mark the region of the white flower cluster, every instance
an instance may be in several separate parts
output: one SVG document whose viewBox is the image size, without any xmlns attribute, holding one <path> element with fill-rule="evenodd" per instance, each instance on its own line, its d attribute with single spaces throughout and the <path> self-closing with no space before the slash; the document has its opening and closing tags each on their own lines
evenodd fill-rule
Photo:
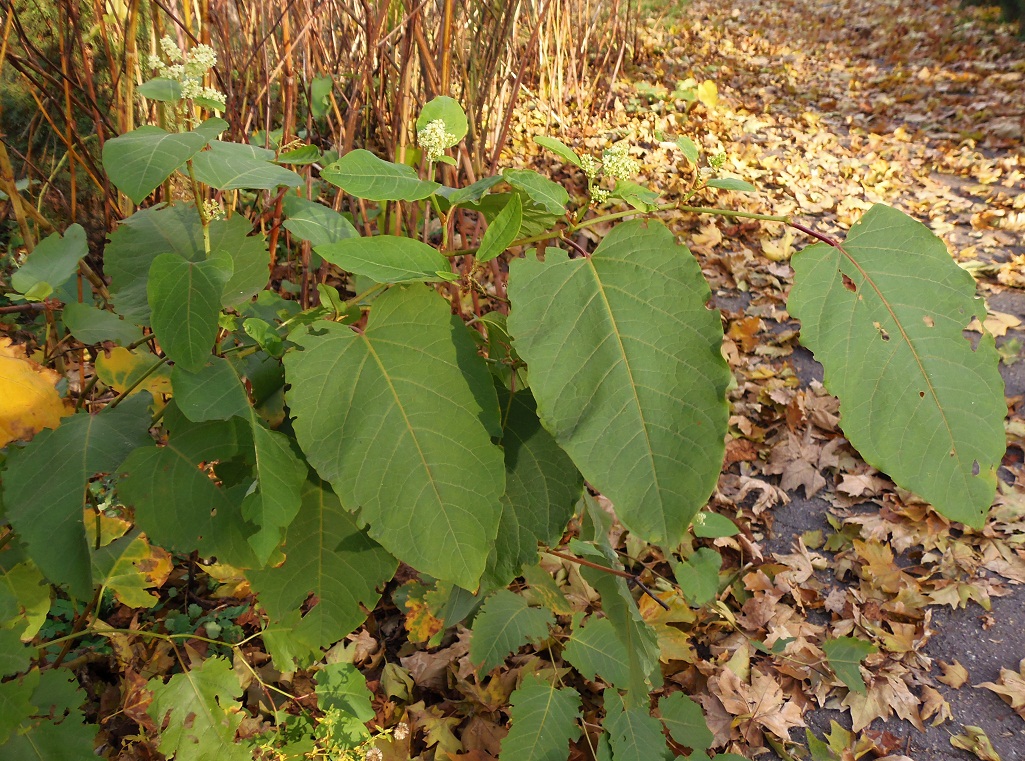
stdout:
<svg viewBox="0 0 1025 761">
<path fill-rule="evenodd" d="M 203 202 L 203 212 L 207 220 L 214 220 L 224 218 L 224 212 L 220 204 L 215 200 L 208 200 Z"/>
<path fill-rule="evenodd" d="M 216 55 L 212 48 L 203 44 L 199 44 L 184 54 L 170 36 L 164 36 L 160 41 L 160 46 L 165 57 L 172 63 L 166 64 L 157 56 L 150 56 L 148 65 L 156 71 L 157 76 L 180 82 L 183 98 L 188 99 L 204 98 L 220 102 L 225 102 L 225 96 L 214 88 L 203 86 L 202 81 L 207 72 L 216 65 Z"/>
<path fill-rule="evenodd" d="M 383 753 L 378 747 L 373 747 L 367 750 L 364 757 L 366 761 L 383 761 Z"/>
<path fill-rule="evenodd" d="M 444 120 L 437 119 L 430 122 L 417 132 L 417 141 L 424 153 L 428 163 L 433 163 L 439 160 L 444 154 L 445 149 L 456 141 L 456 135 L 447 132 Z"/>
<path fill-rule="evenodd" d="M 593 181 L 596 179 L 601 168 L 601 163 L 591 155 L 586 154 L 580 157 L 580 165 L 583 172 L 589 181 Z"/>
<path fill-rule="evenodd" d="M 627 180 L 635 177 L 640 168 L 639 163 L 628 156 L 629 147 L 624 142 L 603 151 L 602 160 L 605 175 L 614 180 Z"/>
<path fill-rule="evenodd" d="M 394 728 L 394 735 L 395 739 L 401 741 L 406 739 L 409 735 L 409 731 L 410 729 L 408 724 L 404 722 L 399 722 Z"/>
<path fill-rule="evenodd" d="M 611 191 L 598 186 L 593 186 L 591 189 L 591 200 L 592 204 L 599 206 L 607 202 L 611 195 Z"/>
</svg>

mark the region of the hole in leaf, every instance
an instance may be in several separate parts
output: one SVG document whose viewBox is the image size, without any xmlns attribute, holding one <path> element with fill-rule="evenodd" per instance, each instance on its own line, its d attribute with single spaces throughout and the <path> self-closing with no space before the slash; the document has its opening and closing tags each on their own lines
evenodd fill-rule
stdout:
<svg viewBox="0 0 1025 761">
<path fill-rule="evenodd" d="M 933 328 L 935 325 L 933 318 L 925 314 L 922 319 L 925 325 L 930 328 Z"/>
<path fill-rule="evenodd" d="M 850 277 L 842 273 L 842 280 L 844 288 L 851 292 L 857 293 L 857 288 L 854 282 Z"/>
<path fill-rule="evenodd" d="M 920 391 L 919 394 L 920 398 L 924 398 L 925 394 L 925 392 L 924 391 Z"/>
<path fill-rule="evenodd" d="M 977 460 L 973 460 L 972 471 L 971 471 L 973 476 L 978 476 L 980 472 L 980 466 Z"/>
</svg>

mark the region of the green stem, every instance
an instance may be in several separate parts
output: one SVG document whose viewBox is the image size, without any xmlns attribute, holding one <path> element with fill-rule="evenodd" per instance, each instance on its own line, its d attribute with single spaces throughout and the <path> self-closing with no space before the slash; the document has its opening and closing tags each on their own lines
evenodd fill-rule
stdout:
<svg viewBox="0 0 1025 761">
<path fill-rule="evenodd" d="M 389 284 L 383 283 L 378 283 L 346 301 L 346 305 L 359 305 L 364 299 L 385 288 Z"/>
<path fill-rule="evenodd" d="M 205 254 L 209 256 L 211 249 L 209 229 L 210 220 L 206 213 L 204 206 L 204 200 L 200 192 L 199 184 L 195 177 L 193 167 L 193 163 L 190 158 L 186 163 L 189 177 L 191 182 L 195 203 L 201 222 L 203 237 Z"/>
<path fill-rule="evenodd" d="M 759 214 L 751 212 L 740 211 L 713 207 L 702 207 L 682 206 L 672 206 L 677 210 L 691 213 L 715 215 L 734 218 L 744 218 L 783 223 L 788 225 L 792 225 L 791 219 L 786 216 Z"/>
</svg>

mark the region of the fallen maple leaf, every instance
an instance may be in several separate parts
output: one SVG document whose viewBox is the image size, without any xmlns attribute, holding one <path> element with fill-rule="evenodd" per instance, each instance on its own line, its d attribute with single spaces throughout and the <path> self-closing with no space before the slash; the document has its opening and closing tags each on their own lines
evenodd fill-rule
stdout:
<svg viewBox="0 0 1025 761">
<path fill-rule="evenodd" d="M 936 677 L 939 681 L 955 689 L 959 689 L 968 681 L 969 675 L 967 670 L 956 659 L 950 665 L 941 661 L 938 663 L 943 671 L 943 675 Z"/>
<path fill-rule="evenodd" d="M 810 427 L 805 432 L 803 438 L 799 438 L 793 433 L 787 430 L 785 440 L 775 445 L 763 472 L 769 474 L 782 474 L 781 487 L 787 491 L 794 491 L 799 486 L 804 486 L 806 498 L 811 498 L 826 486 L 826 479 L 819 473 L 820 468 L 838 466 L 838 461 L 835 451 L 842 443 L 842 439 L 834 439 L 823 443 L 812 438 Z"/>
<path fill-rule="evenodd" d="M 1021 716 L 1025 719 L 1025 658 L 1019 664 L 1019 671 L 1015 672 L 1010 669 L 1001 668 L 1000 675 L 996 683 L 992 682 L 985 682 L 975 686 L 988 689 L 998 694 Z"/>
<path fill-rule="evenodd" d="M 0 387 L 4 388 L 4 394 L 0 395 L 0 448 L 12 441 L 30 438 L 44 428 L 57 428 L 61 418 L 72 412 L 57 392 L 55 386 L 61 376 L 28 358 L 23 347 L 12 343 L 9 338 L 0 338 Z"/>
</svg>

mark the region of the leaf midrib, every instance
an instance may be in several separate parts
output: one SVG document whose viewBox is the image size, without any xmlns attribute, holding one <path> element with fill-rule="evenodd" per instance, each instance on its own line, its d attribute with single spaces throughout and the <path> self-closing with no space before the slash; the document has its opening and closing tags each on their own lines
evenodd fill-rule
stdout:
<svg viewBox="0 0 1025 761">
<path fill-rule="evenodd" d="M 387 384 L 397 408 L 400 412 L 406 428 L 421 460 L 424 470 L 427 474 L 429 482 L 439 508 L 438 512 L 445 520 L 448 532 L 452 535 L 456 534 L 444 506 L 444 501 L 438 487 L 436 478 L 416 434 L 416 429 L 412 424 L 398 392 L 383 361 L 366 332 L 357 334 L 365 343 L 369 356 L 374 360 Z"/>
<path fill-rule="evenodd" d="M 921 358 L 903 324 L 888 300 L 884 295 L 882 290 L 869 273 L 843 246 L 838 244 L 836 248 L 856 269 L 873 290 L 897 327 L 915 362 L 921 374 L 945 428 L 953 455 L 960 462 L 955 436 L 931 378 L 926 370 Z M 968 480 L 963 478 L 966 488 L 970 485 Z"/>
<path fill-rule="evenodd" d="M 661 494 L 661 488 L 657 471 L 652 454 L 652 445 L 647 424 L 640 399 L 637 393 L 637 386 L 617 322 L 600 276 L 591 256 L 586 258 L 608 319 L 613 329 L 613 333 L 629 379 L 629 386 L 643 433 L 645 445 L 645 458 L 650 466 L 653 484 L 657 494 Z M 668 535 L 668 528 L 663 519 L 661 535 Z"/>
</svg>

